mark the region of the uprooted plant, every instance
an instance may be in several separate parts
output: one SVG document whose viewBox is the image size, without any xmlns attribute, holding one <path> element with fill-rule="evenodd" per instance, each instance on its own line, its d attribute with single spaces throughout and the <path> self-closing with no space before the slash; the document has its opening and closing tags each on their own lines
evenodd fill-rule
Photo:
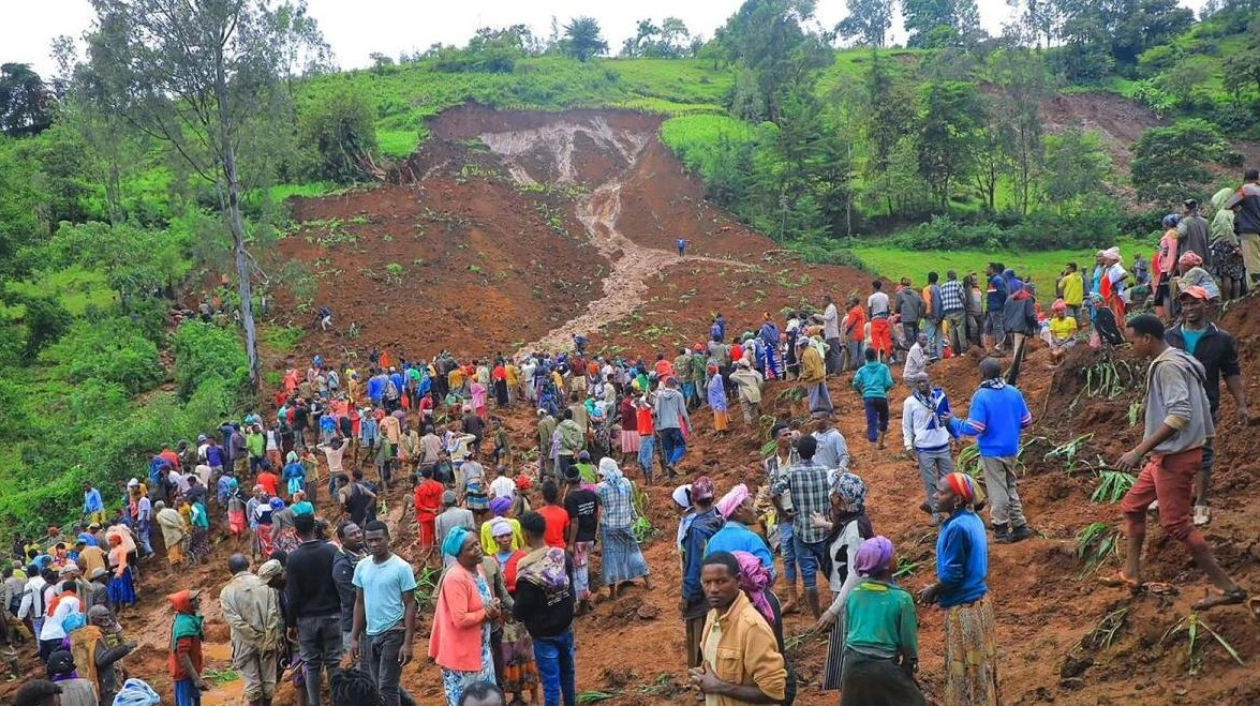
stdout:
<svg viewBox="0 0 1260 707">
<path fill-rule="evenodd" d="M 1188 674 L 1192 676 L 1198 675 L 1203 670 L 1202 647 L 1203 642 L 1201 631 L 1206 633 L 1222 646 L 1239 665 L 1245 665 L 1244 660 L 1235 648 L 1222 636 L 1209 625 L 1199 617 L 1198 613 L 1192 612 L 1170 627 L 1161 640 L 1161 646 L 1178 639 L 1183 635 L 1188 638 L 1189 644 L 1187 653 L 1189 662 L 1188 669 Z"/>
<path fill-rule="evenodd" d="M 1119 532 L 1109 524 L 1101 522 L 1095 522 L 1085 527 L 1078 535 L 1076 539 L 1076 553 L 1083 563 L 1080 577 L 1093 573 L 1105 562 L 1117 553 L 1118 547 Z"/>
<path fill-rule="evenodd" d="M 1098 504 L 1111 504 L 1118 503 L 1133 486 L 1136 480 L 1133 475 L 1125 472 L 1108 470 L 1099 472 L 1100 483 L 1091 496 L 1091 501 Z"/>
</svg>

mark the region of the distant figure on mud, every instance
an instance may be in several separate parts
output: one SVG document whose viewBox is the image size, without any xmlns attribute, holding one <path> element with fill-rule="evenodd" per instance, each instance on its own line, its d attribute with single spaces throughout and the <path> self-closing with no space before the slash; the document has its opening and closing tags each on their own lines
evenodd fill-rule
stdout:
<svg viewBox="0 0 1260 707">
<path fill-rule="evenodd" d="M 319 318 L 319 325 L 322 331 L 325 331 L 332 326 L 332 310 L 326 306 L 320 309 L 318 314 Z"/>
<path fill-rule="evenodd" d="M 677 246 L 678 254 L 680 258 L 684 256 L 686 250 L 692 242 L 686 239 L 680 238 L 677 241 Z"/>
</svg>

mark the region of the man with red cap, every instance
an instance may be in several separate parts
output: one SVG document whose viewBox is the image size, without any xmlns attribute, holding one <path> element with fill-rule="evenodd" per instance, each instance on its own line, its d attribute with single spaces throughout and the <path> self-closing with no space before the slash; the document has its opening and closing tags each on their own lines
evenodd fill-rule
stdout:
<svg viewBox="0 0 1260 707">
<path fill-rule="evenodd" d="M 1204 386 L 1210 406 L 1210 414 L 1214 424 L 1218 421 L 1221 377 L 1235 402 L 1238 417 L 1245 425 L 1250 418 L 1236 344 L 1232 336 L 1210 321 L 1210 293 L 1200 287 L 1192 286 L 1184 289 L 1179 296 L 1182 312 L 1182 322 L 1167 331 L 1165 339 L 1169 345 L 1193 355 L 1204 367 Z M 1209 501 L 1211 476 L 1214 464 L 1214 438 L 1209 438 L 1203 446 L 1202 466 L 1197 477 L 1193 523 L 1198 526 L 1206 525 L 1210 520 Z"/>
</svg>

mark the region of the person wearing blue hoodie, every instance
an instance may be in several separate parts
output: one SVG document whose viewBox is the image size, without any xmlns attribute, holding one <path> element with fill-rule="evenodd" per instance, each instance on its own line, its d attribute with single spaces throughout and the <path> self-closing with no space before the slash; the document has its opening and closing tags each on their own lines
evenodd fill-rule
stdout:
<svg viewBox="0 0 1260 707">
<path fill-rule="evenodd" d="M 862 394 L 866 416 L 868 440 L 873 444 L 878 442 L 878 449 L 885 449 L 885 439 L 889 424 L 889 410 L 887 394 L 895 385 L 888 366 L 877 360 L 877 351 L 872 348 L 865 351 L 866 364 L 858 370 L 853 380 L 853 387 Z"/>
<path fill-rule="evenodd" d="M 1022 431 L 1031 425 L 1032 417 L 1021 392 L 1003 380 L 1001 362 L 991 357 L 983 360 L 980 365 L 982 380 L 979 388 L 973 396 L 966 420 L 947 415 L 950 432 L 956 436 L 976 436 L 985 476 L 985 485 L 990 501 L 995 540 L 1000 543 L 1019 542 L 1032 536 L 1033 532 L 1027 523 L 1017 489 L 1017 470 Z"/>
</svg>

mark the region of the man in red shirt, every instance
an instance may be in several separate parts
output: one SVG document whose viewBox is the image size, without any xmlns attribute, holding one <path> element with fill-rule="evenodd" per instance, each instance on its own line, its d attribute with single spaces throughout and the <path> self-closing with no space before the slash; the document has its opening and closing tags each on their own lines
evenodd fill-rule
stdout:
<svg viewBox="0 0 1260 707">
<path fill-rule="evenodd" d="M 866 315 L 864 308 L 857 297 L 849 297 L 849 304 L 850 308 L 843 324 L 843 332 L 848 353 L 849 367 L 845 370 L 856 370 L 864 364 L 864 350 Z"/>
<path fill-rule="evenodd" d="M 639 399 L 637 405 L 637 429 L 639 436 L 639 444 L 638 463 L 643 471 L 645 480 L 648 484 L 652 484 L 655 447 L 653 409 L 644 396 Z"/>
<path fill-rule="evenodd" d="M 421 480 L 417 485 L 414 494 L 414 501 L 419 529 L 419 542 L 426 565 L 436 543 L 436 535 L 435 520 L 442 507 L 442 498 L 445 488 L 443 484 L 433 479 L 433 465 L 426 465 L 419 468 Z"/>
<path fill-rule="evenodd" d="M 555 481 L 549 479 L 542 484 L 542 492 L 544 504 L 536 510 L 546 520 L 546 530 L 543 538 L 548 546 L 563 549 L 567 548 L 567 538 L 570 520 L 567 510 L 562 506 L 558 505 L 559 489 Z"/>
<path fill-rule="evenodd" d="M 658 353 L 656 361 L 654 365 L 654 370 L 658 377 L 663 380 L 666 377 L 675 375 L 674 368 L 672 362 L 665 358 L 665 353 Z"/>
<path fill-rule="evenodd" d="M 278 496 L 279 481 L 279 477 L 269 469 L 263 468 L 257 475 L 256 484 L 262 486 L 269 496 L 274 497 Z"/>
</svg>

